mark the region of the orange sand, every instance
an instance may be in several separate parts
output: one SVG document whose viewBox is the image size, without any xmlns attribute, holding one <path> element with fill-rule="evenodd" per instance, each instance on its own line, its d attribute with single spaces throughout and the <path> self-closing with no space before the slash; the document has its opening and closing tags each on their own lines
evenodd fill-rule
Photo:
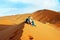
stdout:
<svg viewBox="0 0 60 40">
<path fill-rule="evenodd" d="M 22 22 L 25 20 L 25 18 L 29 16 L 29 14 L 26 14 L 26 15 L 18 15 L 19 16 L 3 17 L 3 18 L 0 18 L 0 24 L 2 24 L 0 25 L 0 40 L 60 40 L 60 29 L 56 27 L 58 27 L 52 24 L 47 23 L 45 24 L 35 20 L 35 24 L 36 24 L 36 26 L 31 26 L 31 25 L 25 23 L 23 24 Z M 1 26 L 1 25 L 7 25 L 7 26 Z M 10 25 L 9 27 L 8 25 Z M 3 36 L 1 37 L 1 36 Z M 2 37 L 4 37 L 2 38 Z M 20 38 L 18 39 L 18 38 Z M 23 28 L 22 28 L 23 27 Z"/>
</svg>

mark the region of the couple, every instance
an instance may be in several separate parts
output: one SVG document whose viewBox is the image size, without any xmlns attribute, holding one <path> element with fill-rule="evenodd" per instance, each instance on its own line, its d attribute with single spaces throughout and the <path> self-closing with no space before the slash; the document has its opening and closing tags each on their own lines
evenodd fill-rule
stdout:
<svg viewBox="0 0 60 40">
<path fill-rule="evenodd" d="M 35 24 L 32 17 L 30 15 L 27 19 L 26 17 L 25 23 L 32 24 L 30 25 L 35 26 Z"/>
</svg>

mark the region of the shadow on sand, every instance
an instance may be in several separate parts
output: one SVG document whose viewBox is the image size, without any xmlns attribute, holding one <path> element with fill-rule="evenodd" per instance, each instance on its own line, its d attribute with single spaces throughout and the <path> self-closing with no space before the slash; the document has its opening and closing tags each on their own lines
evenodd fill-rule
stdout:
<svg viewBox="0 0 60 40">
<path fill-rule="evenodd" d="M 17 25 L 0 25 L 0 40 L 21 40 L 21 37 L 23 32 L 24 25 L 25 23 L 23 22 Z M 11 27 L 9 28 L 9 27 Z M 10 33 L 8 34 L 8 33 Z M 7 36 L 5 37 L 5 36 Z M 6 34 L 6 35 L 5 34 Z M 12 35 L 12 36 L 11 36 Z M 2 38 L 3 37 L 3 38 Z"/>
<path fill-rule="evenodd" d="M 18 30 L 20 30 L 18 40 L 21 40 L 21 36 L 22 36 L 25 23 L 23 22 L 17 26 L 21 29 Z"/>
</svg>

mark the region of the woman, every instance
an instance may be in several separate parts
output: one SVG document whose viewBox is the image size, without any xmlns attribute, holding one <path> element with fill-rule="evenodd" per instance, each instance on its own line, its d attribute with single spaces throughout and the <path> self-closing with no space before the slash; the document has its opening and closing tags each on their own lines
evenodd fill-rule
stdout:
<svg viewBox="0 0 60 40">
<path fill-rule="evenodd" d="M 32 17 L 30 16 L 27 18 L 26 19 L 25 23 L 31 24 L 31 25 L 35 26 L 35 24 Z"/>
</svg>

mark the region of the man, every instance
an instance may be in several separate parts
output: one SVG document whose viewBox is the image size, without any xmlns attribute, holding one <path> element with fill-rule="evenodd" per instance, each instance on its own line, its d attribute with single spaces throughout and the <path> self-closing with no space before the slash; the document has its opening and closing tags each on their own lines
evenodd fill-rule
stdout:
<svg viewBox="0 0 60 40">
<path fill-rule="evenodd" d="M 35 26 L 35 24 L 32 17 L 30 16 L 27 18 L 26 19 L 25 23 L 32 24 L 30 25 Z"/>
</svg>

